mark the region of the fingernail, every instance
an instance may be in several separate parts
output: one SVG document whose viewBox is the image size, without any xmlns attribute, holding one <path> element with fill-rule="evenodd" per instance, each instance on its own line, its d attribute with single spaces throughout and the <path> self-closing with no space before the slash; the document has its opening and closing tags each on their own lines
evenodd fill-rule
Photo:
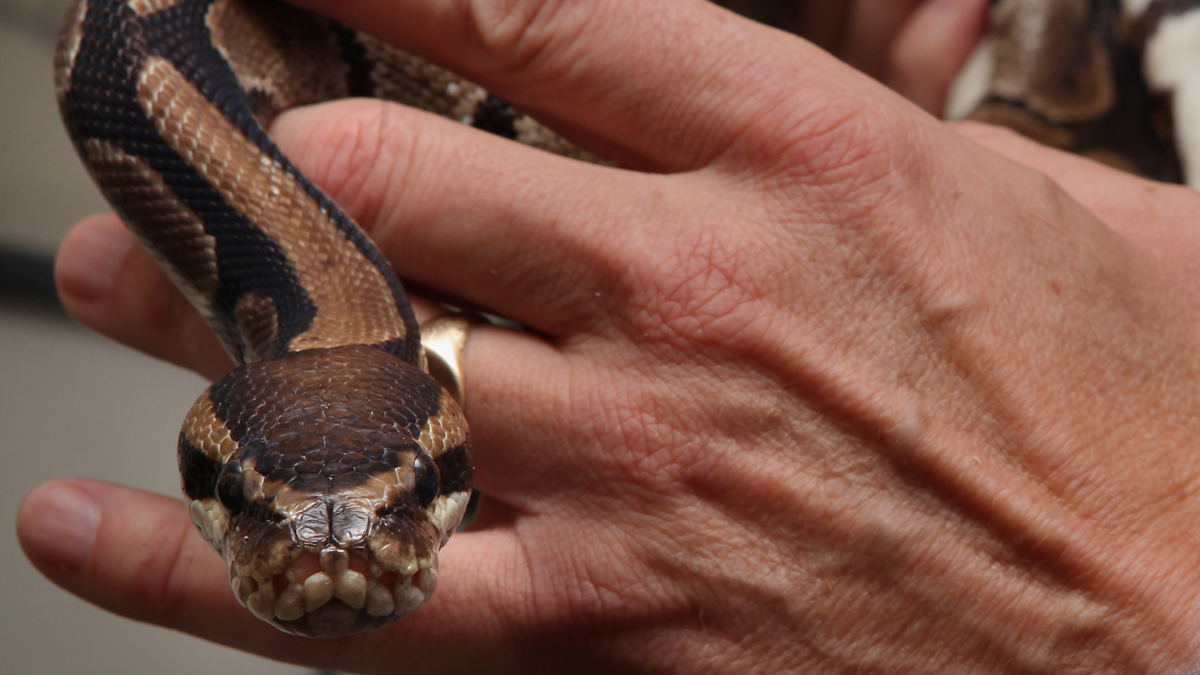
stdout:
<svg viewBox="0 0 1200 675">
<path fill-rule="evenodd" d="M 100 519 L 99 508 L 89 495 L 75 488 L 60 483 L 42 487 L 31 495 L 21 509 L 29 515 L 23 519 L 21 531 L 23 541 L 29 553 L 47 565 L 70 570 L 82 568 L 89 558 L 95 541 Z"/>
<path fill-rule="evenodd" d="M 60 291 L 80 301 L 91 302 L 103 297 L 111 287 L 116 273 L 127 252 L 136 244 L 136 239 L 122 226 L 110 223 L 102 225 L 94 223 L 77 229 L 64 241 L 59 255 L 58 280 Z"/>
</svg>

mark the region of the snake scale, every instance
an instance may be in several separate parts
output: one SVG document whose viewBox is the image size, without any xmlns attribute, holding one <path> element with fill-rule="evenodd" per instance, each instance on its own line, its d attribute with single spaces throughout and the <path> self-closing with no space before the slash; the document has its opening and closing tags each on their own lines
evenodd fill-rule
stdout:
<svg viewBox="0 0 1200 675">
<path fill-rule="evenodd" d="M 438 551 L 462 520 L 472 485 L 470 433 L 455 399 L 428 374 L 416 319 L 397 276 L 362 230 L 285 158 L 264 131 L 276 115 L 293 106 L 350 96 L 372 96 L 415 106 L 561 155 L 597 160 L 470 82 L 334 21 L 270 0 L 73 0 L 56 50 L 55 87 L 65 123 L 77 150 L 108 200 L 204 316 L 238 365 L 206 390 L 186 416 L 177 446 L 183 489 L 194 524 L 226 561 L 234 594 L 253 614 L 288 632 L 327 638 L 379 628 L 412 611 L 431 596 L 438 579 Z M 975 103 L 978 116 L 1012 126 L 1034 137 L 1162 178 L 1180 180 L 1181 164 L 1141 76 L 1129 80 L 1128 64 L 1110 55 L 1128 44 L 1111 38 L 1116 0 L 996 0 L 992 40 L 985 42 L 991 70 Z M 1200 21 L 1199 0 L 1124 0 L 1141 27 L 1140 44 L 1154 46 L 1152 28 Z M 1148 151 L 1125 142 L 1103 145 L 1123 123 L 1137 126 Z M 1179 147 L 1185 164 L 1198 165 L 1196 145 L 1187 136 Z M 1194 114 L 1194 90 L 1175 101 L 1185 116 Z M 1032 60 L 1035 77 L 1017 76 L 1013 63 Z M 1083 48 L 1064 48 L 1066 33 L 1083 40 Z M 1116 109 L 1125 121 L 1096 123 Z M 1038 20 L 1013 20 L 1011 11 L 1040 16 Z M 760 0 L 775 9 L 788 3 Z"/>
</svg>

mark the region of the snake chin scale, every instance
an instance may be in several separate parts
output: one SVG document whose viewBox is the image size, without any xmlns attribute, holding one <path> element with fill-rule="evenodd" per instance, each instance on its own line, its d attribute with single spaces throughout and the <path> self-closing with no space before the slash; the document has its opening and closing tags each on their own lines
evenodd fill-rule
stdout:
<svg viewBox="0 0 1200 675">
<path fill-rule="evenodd" d="M 221 544 L 224 540 L 229 526 L 228 512 L 217 503 L 215 499 L 198 500 L 190 500 L 188 505 L 189 515 L 193 523 L 207 542 L 219 550 Z"/>
</svg>

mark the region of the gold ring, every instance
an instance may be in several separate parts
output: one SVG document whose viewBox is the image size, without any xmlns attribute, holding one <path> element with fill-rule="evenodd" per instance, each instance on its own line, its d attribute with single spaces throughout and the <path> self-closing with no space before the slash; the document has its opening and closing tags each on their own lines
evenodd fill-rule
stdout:
<svg viewBox="0 0 1200 675">
<path fill-rule="evenodd" d="M 423 322 L 420 327 L 421 341 L 425 351 L 428 373 L 451 394 L 460 407 L 463 406 L 465 381 L 465 349 L 471 330 L 478 325 L 491 323 L 485 318 L 475 312 L 463 311 L 458 312 L 448 311 Z"/>
</svg>

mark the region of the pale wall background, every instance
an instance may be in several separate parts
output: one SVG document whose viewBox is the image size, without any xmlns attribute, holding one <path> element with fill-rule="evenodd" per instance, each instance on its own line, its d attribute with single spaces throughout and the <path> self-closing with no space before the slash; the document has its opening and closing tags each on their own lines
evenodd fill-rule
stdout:
<svg viewBox="0 0 1200 675">
<path fill-rule="evenodd" d="M 183 415 L 205 386 L 198 376 L 143 356 L 82 329 L 55 312 L 0 296 L 0 522 L 0 598 L 0 672 L 7 675 L 80 673 L 302 675 L 305 671 L 219 647 L 170 631 L 125 620 L 84 603 L 45 580 L 26 561 L 17 544 L 12 523 L 21 497 L 38 483 L 59 476 L 78 476 L 117 481 L 174 496 L 178 493 L 173 446 Z M 76 159 L 59 122 L 51 84 L 51 61 L 54 36 L 66 0 L 0 0 L 0 250 L 19 249 L 49 257 L 75 219 L 106 208 Z M 11 258 L 0 258 L 9 270 L 14 268 Z"/>
</svg>

